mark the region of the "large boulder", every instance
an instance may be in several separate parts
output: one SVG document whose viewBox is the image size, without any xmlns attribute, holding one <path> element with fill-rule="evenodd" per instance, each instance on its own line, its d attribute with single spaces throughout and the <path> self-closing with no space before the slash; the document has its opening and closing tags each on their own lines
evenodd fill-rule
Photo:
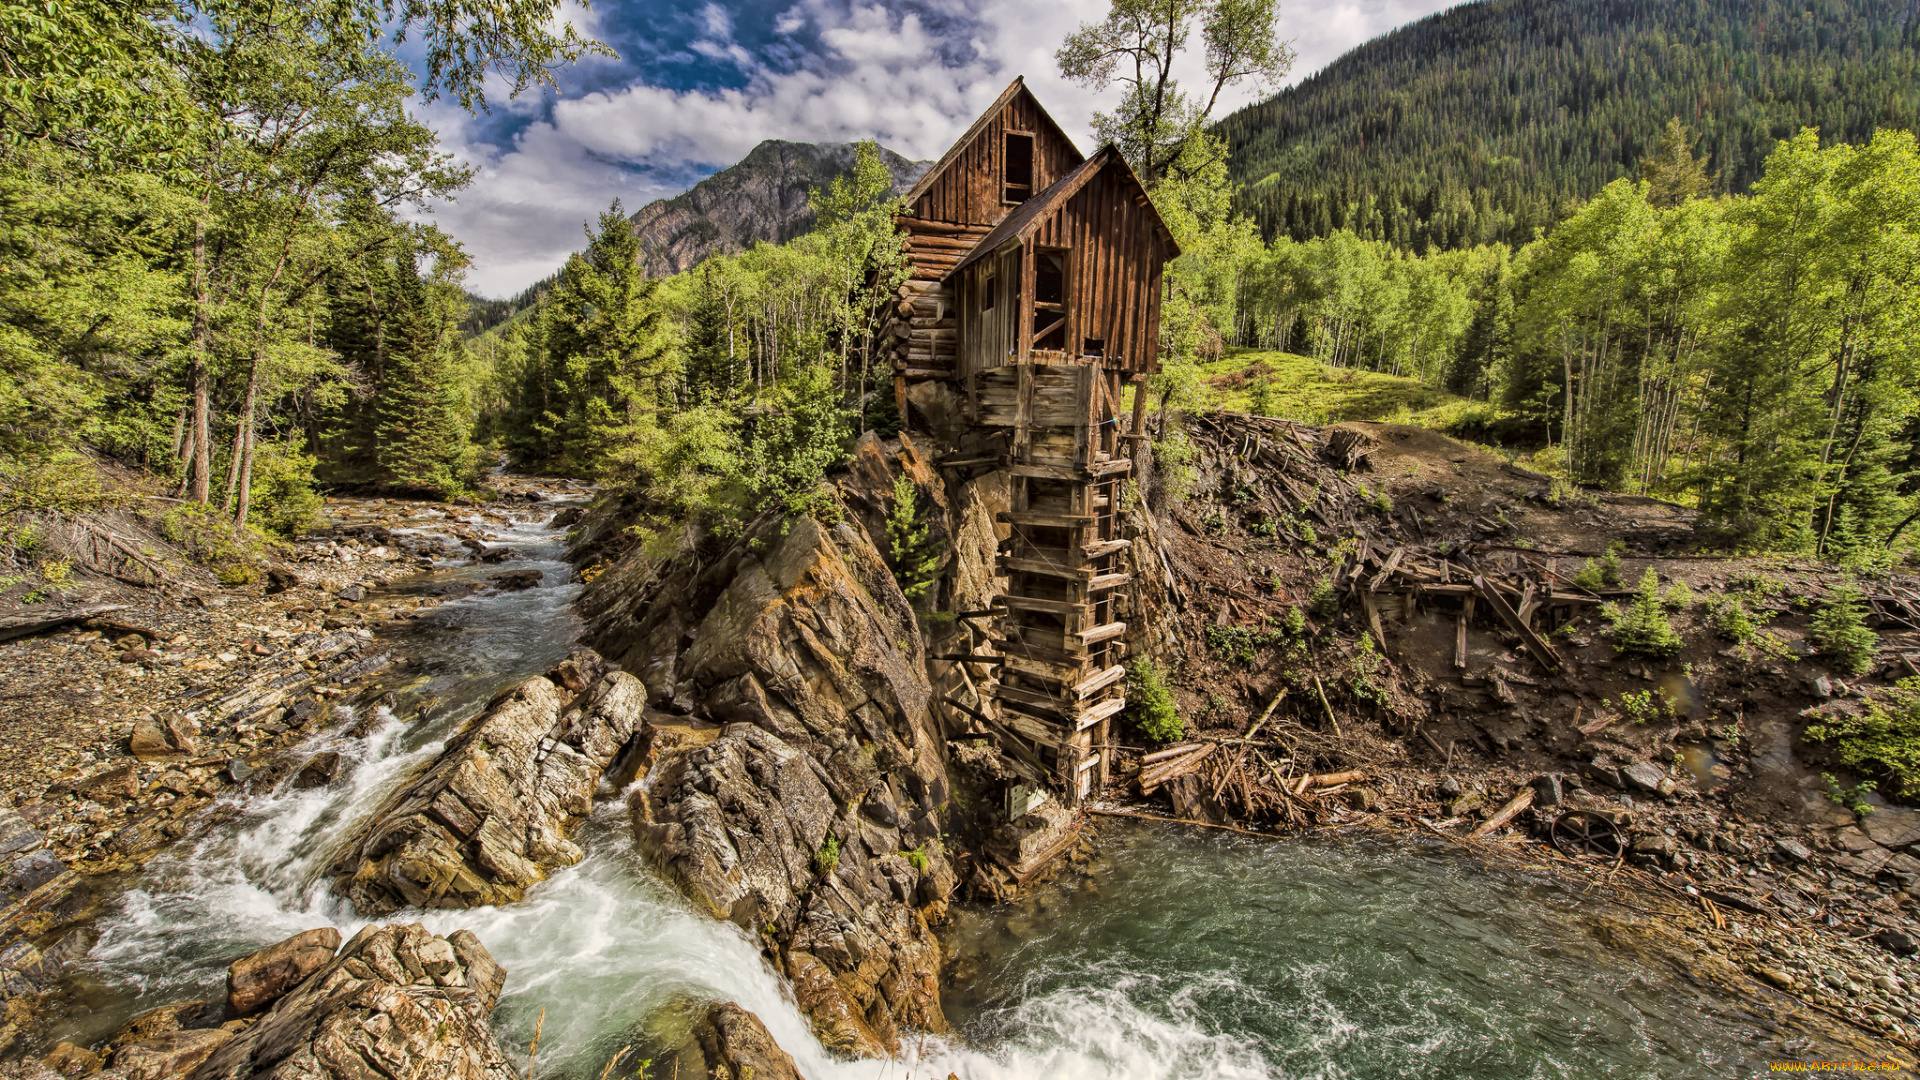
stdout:
<svg viewBox="0 0 1920 1080">
<path fill-rule="evenodd" d="M 340 886 L 362 915 L 381 915 L 405 908 L 459 908 L 517 901 L 550 870 L 579 862 L 584 853 L 567 838 L 572 827 L 590 812 L 596 786 L 632 742 L 641 724 L 645 693 L 640 681 L 622 672 L 607 672 L 597 655 L 581 651 L 546 675 L 532 678 L 501 694 L 449 741 L 444 752 L 374 814 L 338 864 Z"/>
<path fill-rule="evenodd" d="M 475 937 L 463 929 L 443 939 L 416 924 L 366 926 L 328 963 L 256 1021 L 218 1048 L 186 1077 L 190 1080 L 357 1080 L 378 1076 L 392 1080 L 516 1080 L 516 1073 L 488 1026 L 488 1018 L 497 1001 L 505 974 Z M 131 1046 L 116 1053 L 114 1073 Z"/>
<path fill-rule="evenodd" d="M 926 918 L 943 910 L 954 876 L 940 845 L 949 791 L 921 631 L 865 520 L 875 516 L 861 491 L 882 487 L 873 468 L 869 484 L 846 483 L 834 519 L 764 517 L 724 548 L 669 559 L 635 548 L 592 582 L 581 600 L 590 642 L 645 683 L 650 706 L 684 718 L 671 723 L 649 714 L 649 782 L 630 804 L 638 841 L 698 905 L 761 936 L 826 1047 L 845 1056 L 875 1056 L 896 1050 L 901 1029 L 946 1031 L 938 995 L 940 952 Z"/>
<path fill-rule="evenodd" d="M 264 1008 L 294 988 L 332 959 L 342 940 L 339 931 L 332 927 L 323 927 L 301 933 L 235 961 L 229 968 L 227 976 L 229 1009 L 237 1016 L 247 1016 Z"/>
<path fill-rule="evenodd" d="M 753 1014 L 730 1002 L 712 1004 L 694 1031 L 712 1080 L 803 1080 L 793 1059 L 779 1047 L 760 1020 Z"/>
</svg>

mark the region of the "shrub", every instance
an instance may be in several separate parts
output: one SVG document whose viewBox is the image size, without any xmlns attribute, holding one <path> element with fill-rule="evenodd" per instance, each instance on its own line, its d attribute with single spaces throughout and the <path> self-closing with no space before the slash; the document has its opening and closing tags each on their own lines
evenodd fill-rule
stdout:
<svg viewBox="0 0 1920 1080">
<path fill-rule="evenodd" d="M 1620 545 L 1616 542 L 1598 560 L 1587 560 L 1572 579 L 1573 584 L 1590 591 L 1618 587 L 1622 579 Z"/>
<path fill-rule="evenodd" d="M 237 530 L 216 507 L 187 504 L 172 510 L 161 522 L 161 533 L 194 562 L 211 570 L 224 585 L 242 585 L 255 580 L 261 572 L 262 556 L 260 538 L 249 530 Z"/>
<path fill-rule="evenodd" d="M 828 835 L 821 847 L 816 853 L 814 860 L 816 867 L 823 876 L 832 875 L 837 868 L 840 854 L 840 843 L 837 837 Z"/>
<path fill-rule="evenodd" d="M 1321 578 L 1309 598 L 1309 610 L 1316 618 L 1327 619 L 1337 614 L 1340 606 L 1340 599 L 1329 578 Z"/>
<path fill-rule="evenodd" d="M 1758 632 L 1758 626 L 1746 609 L 1743 599 L 1737 595 L 1713 601 L 1708 610 L 1708 621 L 1714 632 L 1723 639 L 1738 644 L 1750 643 Z"/>
<path fill-rule="evenodd" d="M 1849 766 L 1874 770 L 1894 781 L 1901 796 L 1920 794 L 1920 678 L 1909 678 L 1867 696 L 1864 710 L 1856 715 L 1831 715 L 1816 713 L 1817 722 L 1809 725 L 1804 732 L 1809 741 L 1834 742 L 1840 760 Z"/>
<path fill-rule="evenodd" d="M 1128 664 L 1126 717 L 1132 725 L 1157 742 L 1170 743 L 1185 736 L 1186 726 L 1177 709 L 1172 691 L 1162 671 L 1150 658 L 1140 657 Z"/>
<path fill-rule="evenodd" d="M 1856 583 L 1842 582 L 1831 589 L 1827 600 L 1809 623 L 1809 636 L 1820 654 L 1829 658 L 1839 670 L 1855 676 L 1871 670 L 1873 653 L 1878 643 L 1878 637 L 1865 623 L 1865 594 Z"/>
<path fill-rule="evenodd" d="M 1670 623 L 1663 605 L 1656 572 L 1649 567 L 1644 574 L 1634 596 L 1625 610 L 1613 604 L 1603 605 L 1602 614 L 1611 622 L 1611 634 L 1615 651 L 1623 655 L 1634 654 L 1657 658 L 1677 656 L 1684 643 Z"/>
<path fill-rule="evenodd" d="M 1690 588 L 1684 580 L 1676 580 L 1662 595 L 1662 602 L 1665 609 L 1671 612 L 1680 612 L 1691 606 L 1696 600 Z"/>
</svg>

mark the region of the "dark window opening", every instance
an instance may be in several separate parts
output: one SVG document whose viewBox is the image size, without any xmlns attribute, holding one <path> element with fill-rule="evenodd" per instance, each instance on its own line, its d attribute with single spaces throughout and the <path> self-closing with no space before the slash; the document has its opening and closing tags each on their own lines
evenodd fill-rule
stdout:
<svg viewBox="0 0 1920 1080">
<path fill-rule="evenodd" d="M 984 277 L 981 288 L 981 296 L 980 311 L 990 311 L 994 308 L 996 300 L 996 278 L 994 274 L 989 274 Z"/>
<path fill-rule="evenodd" d="M 1003 201 L 1009 203 L 1025 202 L 1033 193 L 1033 179 L 1034 137 L 1030 134 L 1006 133 L 1004 144 L 1003 177 Z"/>
<path fill-rule="evenodd" d="M 1082 351 L 1084 356 L 1099 358 L 1105 358 L 1106 350 L 1104 338 L 1084 338 Z"/>
<path fill-rule="evenodd" d="M 1035 252 L 1035 287 L 1034 298 L 1036 306 L 1045 305 L 1060 305 L 1064 303 L 1066 271 L 1064 251 L 1052 251 L 1043 250 Z"/>
</svg>

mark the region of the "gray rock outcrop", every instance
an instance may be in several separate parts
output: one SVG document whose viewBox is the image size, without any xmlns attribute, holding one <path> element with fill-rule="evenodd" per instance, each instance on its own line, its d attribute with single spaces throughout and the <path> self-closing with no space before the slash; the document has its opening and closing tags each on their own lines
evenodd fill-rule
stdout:
<svg viewBox="0 0 1920 1080">
<path fill-rule="evenodd" d="M 442 754 L 376 812 L 337 864 L 339 886 L 362 915 L 381 915 L 403 908 L 458 908 L 517 901 L 550 870 L 579 862 L 584 853 L 567 837 L 572 827 L 591 810 L 594 790 L 639 731 L 646 694 L 640 681 L 623 672 L 606 672 L 598 656 L 583 650 L 546 675 L 531 678 L 500 695 L 453 737 Z"/>
</svg>

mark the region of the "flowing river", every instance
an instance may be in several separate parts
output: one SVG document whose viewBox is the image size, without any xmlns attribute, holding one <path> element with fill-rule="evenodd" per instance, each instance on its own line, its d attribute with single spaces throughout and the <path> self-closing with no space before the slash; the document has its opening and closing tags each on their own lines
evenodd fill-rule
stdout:
<svg viewBox="0 0 1920 1080">
<path fill-rule="evenodd" d="M 1612 953 L 1583 928 L 1582 902 L 1550 885 L 1502 878 L 1446 852 L 1383 842 L 1312 843 L 1201 836 L 1149 826 L 1110 828 L 1093 872 L 1012 909 L 959 909 L 953 931 L 959 978 L 946 999 L 959 1038 L 910 1042 L 906 1061 L 845 1063 L 828 1058 L 747 935 L 695 912 L 633 848 L 620 797 L 607 797 L 576 837 L 588 856 L 509 907 L 402 915 L 440 933 L 471 928 L 509 972 L 495 1024 L 503 1042 L 525 1051 L 539 1023 L 541 1078 L 595 1078 L 620 1049 L 671 1046 L 688 1021 L 688 1003 L 725 998 L 756 1013 L 811 1080 L 862 1078 L 1434 1077 L 1721 1077 L 1757 1071 L 1794 1049 L 1757 1018 L 1670 973 Z M 136 1011 L 171 1001 L 220 998 L 226 964 L 239 955 L 325 923 L 349 936 L 365 923 L 330 892 L 325 869 L 346 832 L 498 690 L 553 666 L 579 634 L 559 531 L 524 524 L 501 532 L 521 558 L 501 566 L 443 566 L 394 587 L 423 593 L 509 569 L 543 569 L 543 587 L 447 601 L 381 642 L 410 661 L 395 712 L 404 717 L 431 700 L 426 718 L 408 724 L 384 708 L 313 740 L 305 749 L 341 752 L 341 775 L 323 789 L 251 796 L 233 804 L 234 818 L 145 868 L 101 926 L 87 971 L 89 1009 L 55 1037 L 94 1043 Z"/>
</svg>

